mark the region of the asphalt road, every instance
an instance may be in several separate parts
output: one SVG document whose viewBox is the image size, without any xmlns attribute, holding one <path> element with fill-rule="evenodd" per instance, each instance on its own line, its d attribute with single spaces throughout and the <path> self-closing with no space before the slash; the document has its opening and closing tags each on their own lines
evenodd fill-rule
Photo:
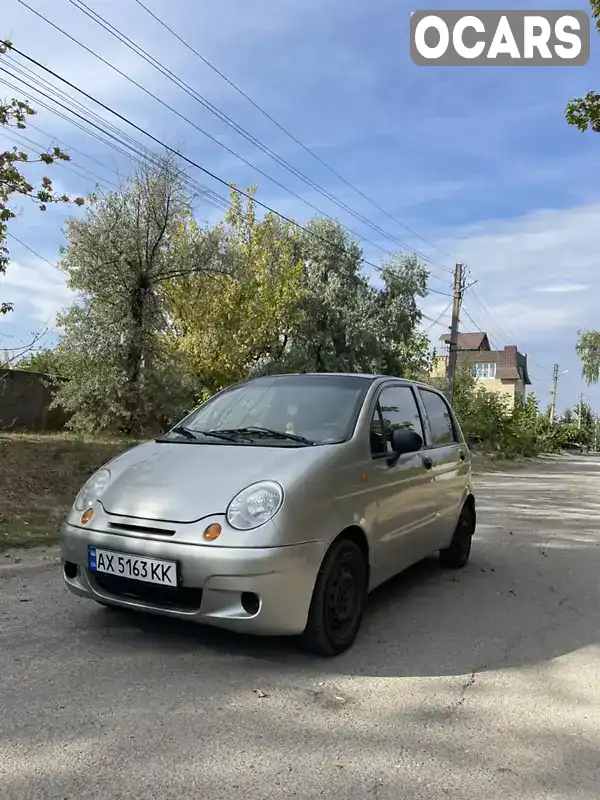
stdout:
<svg viewBox="0 0 600 800">
<path fill-rule="evenodd" d="M 248 639 L 144 616 L 116 614 L 66 594 L 56 565 L 0 571 L 0 799 L 85 800 L 89 798 L 140 800 L 264 800 L 275 797 L 338 800 L 564 800 L 597 800 L 600 794 L 600 503 L 600 458 L 577 456 L 528 470 L 478 478 L 480 526 L 470 565 L 460 574 L 443 573 L 434 560 L 419 566 L 373 595 L 361 636 L 352 651 L 330 662 L 309 658 L 287 641 Z"/>
</svg>

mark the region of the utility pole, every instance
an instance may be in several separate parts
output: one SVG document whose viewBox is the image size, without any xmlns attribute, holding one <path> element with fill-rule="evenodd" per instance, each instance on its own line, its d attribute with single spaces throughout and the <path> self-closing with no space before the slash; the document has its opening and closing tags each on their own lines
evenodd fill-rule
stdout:
<svg viewBox="0 0 600 800">
<path fill-rule="evenodd" d="M 550 422 L 553 423 L 554 421 L 556 409 L 557 385 L 558 378 L 559 374 L 559 365 L 555 364 L 553 368 L 552 385 L 551 395 L 550 414 Z"/>
<path fill-rule="evenodd" d="M 583 398 L 583 394 L 580 394 L 579 413 L 578 423 L 578 427 L 580 430 L 582 426 L 583 406 L 584 399 Z"/>
<path fill-rule="evenodd" d="M 457 360 L 459 319 L 464 287 L 463 278 L 463 265 L 458 263 L 455 266 L 453 288 L 453 302 L 451 326 L 449 352 L 447 370 L 448 398 L 451 404 L 453 401 L 454 388 Z"/>
</svg>

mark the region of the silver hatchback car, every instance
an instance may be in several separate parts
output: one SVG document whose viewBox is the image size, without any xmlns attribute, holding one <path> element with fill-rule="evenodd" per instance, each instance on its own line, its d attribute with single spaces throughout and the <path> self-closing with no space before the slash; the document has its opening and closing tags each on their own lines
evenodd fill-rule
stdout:
<svg viewBox="0 0 600 800">
<path fill-rule="evenodd" d="M 62 529 L 62 568 L 66 585 L 72 592 L 107 606 L 142 610 L 254 634 L 299 636 L 302 644 L 320 655 L 337 655 L 351 646 L 358 634 L 369 591 L 438 550 L 444 565 L 458 569 L 468 562 L 476 521 L 470 454 L 458 422 L 444 396 L 430 386 L 392 377 L 336 373 L 281 375 L 253 379 L 221 391 L 162 437 L 127 450 L 93 475 L 81 489 Z"/>
</svg>

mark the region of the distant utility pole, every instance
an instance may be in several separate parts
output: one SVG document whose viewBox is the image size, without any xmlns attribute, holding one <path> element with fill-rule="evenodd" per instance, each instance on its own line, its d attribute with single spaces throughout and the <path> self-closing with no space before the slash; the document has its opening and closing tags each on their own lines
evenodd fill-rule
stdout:
<svg viewBox="0 0 600 800">
<path fill-rule="evenodd" d="M 553 368 L 552 385 L 551 393 L 550 414 L 550 422 L 553 423 L 554 421 L 556 409 L 557 385 L 559 374 L 559 365 L 555 364 Z"/>
<path fill-rule="evenodd" d="M 456 369 L 457 364 L 458 334 L 460 312 L 464 287 L 463 276 L 463 265 L 457 263 L 455 266 L 453 288 L 453 302 L 451 326 L 449 352 L 447 370 L 448 398 L 451 404 L 453 399 Z"/>
<path fill-rule="evenodd" d="M 578 423 L 578 427 L 580 430 L 582 426 L 583 408 L 583 403 L 584 401 L 583 394 L 580 394 L 579 413 Z"/>
</svg>

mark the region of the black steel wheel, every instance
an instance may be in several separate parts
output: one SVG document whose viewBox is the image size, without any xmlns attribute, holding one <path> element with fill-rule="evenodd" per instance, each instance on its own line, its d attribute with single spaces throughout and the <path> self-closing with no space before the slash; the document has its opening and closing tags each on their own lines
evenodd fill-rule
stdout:
<svg viewBox="0 0 600 800">
<path fill-rule="evenodd" d="M 351 540 L 343 538 L 334 543 L 326 555 L 318 574 L 311 603 L 307 625 L 301 639 L 302 645 L 308 650 L 319 655 L 328 656 L 338 655 L 347 650 L 353 643 L 359 631 L 366 603 L 368 587 L 368 567 L 360 547 Z"/>
<path fill-rule="evenodd" d="M 475 532 L 476 520 L 474 511 L 470 505 L 465 504 L 461 512 L 450 546 L 446 549 L 440 551 L 440 558 L 443 565 L 450 568 L 457 569 L 463 568 L 469 561 L 472 543 L 472 539 Z"/>
</svg>

